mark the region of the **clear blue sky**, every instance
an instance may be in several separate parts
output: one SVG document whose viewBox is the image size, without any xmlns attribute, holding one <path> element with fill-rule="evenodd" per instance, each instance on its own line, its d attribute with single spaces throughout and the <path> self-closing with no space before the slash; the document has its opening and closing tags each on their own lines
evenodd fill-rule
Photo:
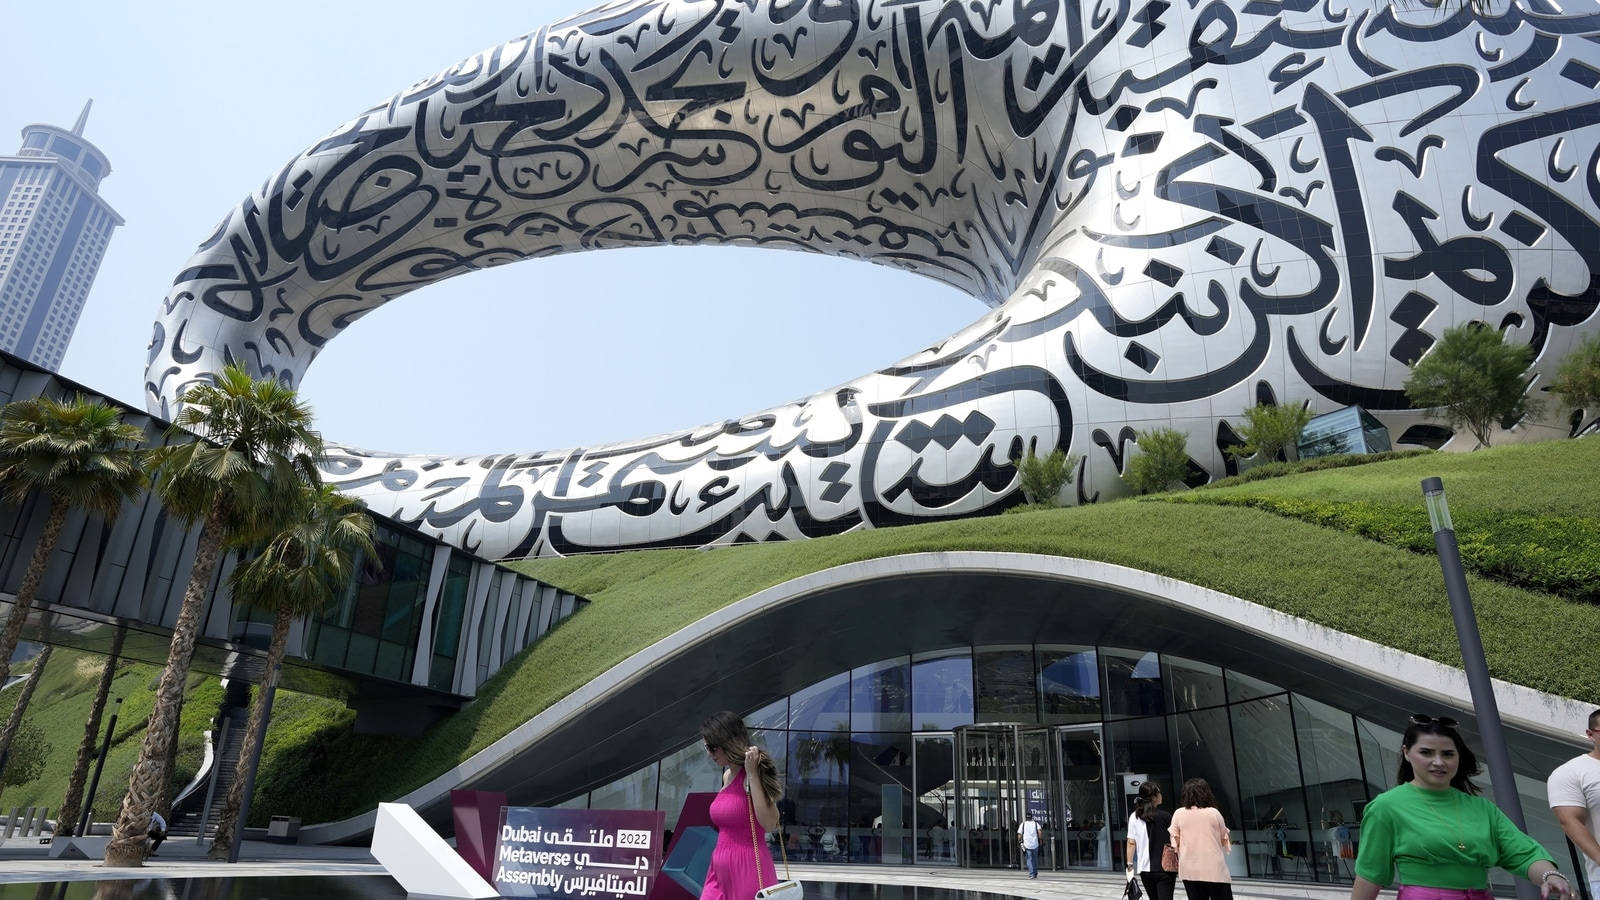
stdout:
<svg viewBox="0 0 1600 900">
<path fill-rule="evenodd" d="M 459 454 L 556 448 L 634 438 L 746 414 L 833 386 L 921 349 L 983 314 L 980 302 L 925 278 L 862 263 L 791 252 L 742 248 L 654 248 L 578 254 L 475 273 L 410 294 L 361 320 L 330 343 L 302 385 L 327 438 L 372 449 Z M 0 13 L 0 153 L 15 153 L 22 127 L 37 120 L 70 128 L 85 98 L 95 98 L 86 136 L 105 152 L 114 168 L 101 193 L 128 221 L 114 236 L 63 364 L 63 375 L 140 407 L 146 347 L 159 303 L 200 240 L 257 184 L 322 135 L 413 82 L 489 47 L 596 4 L 587 0 L 536 0 L 530 3 L 292 2 L 236 4 L 91 1 L 85 4 L 14 3 Z M 414 361 L 441 353 L 452 361 L 443 370 L 425 370 Z"/>
</svg>

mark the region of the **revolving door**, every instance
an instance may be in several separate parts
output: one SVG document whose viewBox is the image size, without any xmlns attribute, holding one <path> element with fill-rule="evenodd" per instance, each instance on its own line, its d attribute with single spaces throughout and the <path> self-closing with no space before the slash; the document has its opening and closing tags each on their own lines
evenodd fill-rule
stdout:
<svg viewBox="0 0 1600 900">
<path fill-rule="evenodd" d="M 1006 723 L 969 725 L 955 730 L 955 788 L 959 827 L 958 864 L 971 867 L 1018 868 L 1023 860 L 1016 832 L 1028 812 L 1041 828 L 1039 863 L 1040 869 L 1081 868 L 1110 869 L 1111 860 L 1103 747 L 1099 725 L 1053 727 Z"/>
</svg>

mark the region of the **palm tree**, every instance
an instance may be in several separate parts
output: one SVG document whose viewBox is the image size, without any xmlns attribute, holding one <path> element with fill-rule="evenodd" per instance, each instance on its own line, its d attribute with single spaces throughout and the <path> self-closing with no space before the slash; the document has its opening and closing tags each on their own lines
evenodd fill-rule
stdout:
<svg viewBox="0 0 1600 900">
<path fill-rule="evenodd" d="M 9 757 L 12 744 L 21 726 L 23 717 L 37 687 L 52 653 L 53 647 L 47 644 L 35 659 L 33 668 L 25 683 L 0 735 L 0 786 L 3 786 L 3 777 Z"/>
<path fill-rule="evenodd" d="M 111 519 L 146 483 L 137 448 L 143 437 L 142 429 L 122 422 L 120 410 L 106 402 L 79 395 L 69 402 L 43 397 L 9 403 L 0 413 L 0 495 L 10 502 L 20 504 L 32 493 L 49 499 L 50 510 L 0 638 L 0 684 L 9 677 L 10 661 L 69 511 L 81 508 Z"/>
<path fill-rule="evenodd" d="M 321 453 L 321 438 L 312 427 L 312 415 L 291 387 L 271 379 L 254 380 L 241 365 L 226 366 L 213 383 L 193 386 L 182 395 L 183 408 L 167 435 L 173 439 L 191 431 L 206 438 L 154 448 L 148 455 L 155 489 L 168 511 L 186 521 L 203 521 L 191 575 L 175 625 L 167 662 L 158 684 L 155 705 L 105 857 L 105 866 L 141 866 L 147 851 L 145 842 L 150 817 L 162 797 L 164 762 L 175 748 L 184 689 L 208 587 L 225 544 L 244 545 L 271 535 L 293 515 L 299 485 L 317 483 L 315 460 Z"/>
<path fill-rule="evenodd" d="M 66 795 L 58 815 L 57 836 L 70 836 L 74 834 L 82 809 L 83 795 L 89 767 L 94 756 L 101 722 L 110 689 L 116 674 L 116 668 L 126 636 L 126 628 L 117 627 L 110 653 L 104 665 L 79 747 Z"/>
<path fill-rule="evenodd" d="M 275 688 L 293 620 L 318 612 L 336 600 L 353 575 L 352 550 L 373 558 L 374 524 L 359 500 L 342 496 L 328 485 L 302 487 L 299 499 L 301 510 L 295 520 L 269 541 L 260 554 L 234 571 L 229 580 L 234 604 L 272 612 L 274 619 L 265 675 L 253 698 L 248 725 L 209 855 L 215 859 L 227 859 L 237 837 L 236 826 L 243 803 L 251 763 L 265 732 L 267 701 Z"/>
</svg>

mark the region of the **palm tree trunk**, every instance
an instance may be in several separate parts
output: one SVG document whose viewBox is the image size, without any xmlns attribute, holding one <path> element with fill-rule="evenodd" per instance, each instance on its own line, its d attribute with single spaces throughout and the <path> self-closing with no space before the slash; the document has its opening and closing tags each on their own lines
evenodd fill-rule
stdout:
<svg viewBox="0 0 1600 900">
<path fill-rule="evenodd" d="M 3 788 L 4 767 L 14 738 L 20 726 L 26 710 L 38 685 L 53 650 L 52 646 L 47 644 L 36 659 L 32 672 L 24 685 L 4 728 L 0 733 L 0 788 Z"/>
<path fill-rule="evenodd" d="M 103 713 L 116 672 L 116 667 L 126 636 L 126 628 L 118 627 L 114 636 L 110 654 L 105 663 L 92 704 L 66 794 L 58 818 L 56 836 L 70 836 L 74 834 L 81 809 L 89 767 L 94 757 Z"/>
<path fill-rule="evenodd" d="M 34 550 L 27 570 L 17 592 L 13 607 L 0 638 L 0 685 L 9 678 L 11 657 L 14 652 L 29 611 L 35 602 L 36 594 L 56 545 L 66 518 L 67 508 L 65 504 L 51 501 L 51 510 Z"/>
<path fill-rule="evenodd" d="M 146 840 L 151 817 L 166 790 L 161 773 L 176 741 L 185 685 L 208 588 L 219 559 L 224 531 L 221 521 L 224 499 L 219 493 L 202 528 L 197 553 L 180 611 L 174 626 L 169 656 L 158 686 L 154 708 L 138 759 L 130 775 L 130 783 L 103 860 L 106 867 L 141 867 L 147 852 Z"/>
<path fill-rule="evenodd" d="M 273 632 L 263 681 L 254 694 L 247 728 L 228 793 L 218 819 L 218 828 L 208 856 L 213 859 L 227 859 L 238 836 L 236 832 L 237 820 L 245 799 L 244 794 L 251 764 L 266 729 L 266 698 L 271 695 L 279 676 L 279 669 L 286 652 L 287 641 L 293 618 L 292 613 L 286 606 L 276 611 Z"/>
</svg>

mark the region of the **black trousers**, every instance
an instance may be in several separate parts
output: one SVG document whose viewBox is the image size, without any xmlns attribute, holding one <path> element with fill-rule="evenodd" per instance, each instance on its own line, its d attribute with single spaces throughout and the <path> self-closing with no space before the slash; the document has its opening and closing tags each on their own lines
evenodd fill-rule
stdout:
<svg viewBox="0 0 1600 900">
<path fill-rule="evenodd" d="M 1162 870 L 1140 872 L 1139 875 L 1148 897 L 1152 900 L 1173 900 L 1177 877 L 1176 873 Z"/>
<path fill-rule="evenodd" d="M 153 829 L 149 831 L 148 835 L 152 842 L 150 851 L 153 855 L 167 836 L 166 831 L 161 829 Z"/>
<path fill-rule="evenodd" d="M 1210 882 L 1186 880 L 1183 882 L 1188 900 L 1233 900 L 1233 896 L 1230 883 L 1224 882 Z"/>
</svg>

